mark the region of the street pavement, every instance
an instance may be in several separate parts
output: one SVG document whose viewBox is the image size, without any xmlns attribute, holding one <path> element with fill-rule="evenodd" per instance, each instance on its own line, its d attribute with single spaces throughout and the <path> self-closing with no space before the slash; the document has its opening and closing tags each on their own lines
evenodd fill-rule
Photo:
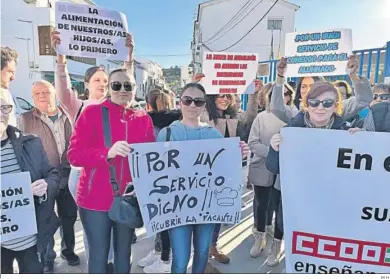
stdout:
<svg viewBox="0 0 390 279">
<path fill-rule="evenodd" d="M 252 207 L 253 197 L 253 191 L 244 187 L 242 200 L 243 202 L 241 223 L 234 225 L 222 225 L 221 233 L 218 245 L 222 251 L 228 255 L 231 259 L 230 264 L 218 264 L 213 258 L 210 262 L 210 266 L 206 269 L 208 273 L 285 273 L 284 260 L 277 266 L 273 268 L 269 268 L 266 264 L 269 250 L 273 240 L 267 235 L 267 240 L 268 246 L 261 256 L 255 259 L 251 258 L 249 252 L 254 242 L 254 239 L 251 232 L 253 224 L 253 211 Z M 76 266 L 69 266 L 66 261 L 60 258 L 60 235 L 58 230 L 55 236 L 55 250 L 57 254 L 57 258 L 55 262 L 54 273 L 61 274 L 72 274 L 87 273 L 87 264 L 83 240 L 83 235 L 82 224 L 78 218 L 75 227 L 76 241 L 75 252 L 80 258 L 80 265 Z M 138 238 L 137 243 L 132 245 L 132 268 L 131 273 L 142 274 L 143 270 L 135 264 L 146 255 L 154 248 L 154 237 L 146 237 L 146 232 L 144 228 L 135 230 Z M 247 177 L 245 169 L 243 177 Z M 17 273 L 17 266 L 15 262 L 15 270 Z M 189 272 L 191 267 L 191 260 L 189 266 Z"/>
</svg>

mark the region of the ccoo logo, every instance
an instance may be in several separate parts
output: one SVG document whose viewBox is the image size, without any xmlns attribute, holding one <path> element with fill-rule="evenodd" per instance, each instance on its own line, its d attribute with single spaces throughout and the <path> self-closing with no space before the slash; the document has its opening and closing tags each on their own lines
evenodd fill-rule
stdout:
<svg viewBox="0 0 390 279">
<path fill-rule="evenodd" d="M 340 238 L 326 236 L 307 233 L 294 231 L 293 234 L 293 248 L 292 253 L 321 258 L 365 264 L 385 266 L 390 267 L 390 244 L 364 241 Z"/>
</svg>

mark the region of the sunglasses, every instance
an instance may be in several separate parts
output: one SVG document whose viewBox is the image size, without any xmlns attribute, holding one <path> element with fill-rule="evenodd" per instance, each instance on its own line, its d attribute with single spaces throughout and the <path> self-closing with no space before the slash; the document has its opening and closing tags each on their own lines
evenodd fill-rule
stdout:
<svg viewBox="0 0 390 279">
<path fill-rule="evenodd" d="M 185 106 L 190 106 L 193 102 L 196 107 L 201 107 L 205 105 L 206 101 L 205 99 L 201 98 L 196 98 L 186 97 L 186 96 L 181 98 L 181 103 Z"/>
<path fill-rule="evenodd" d="M 315 99 L 310 99 L 309 98 L 308 103 L 309 106 L 314 108 L 319 106 L 321 103 L 324 108 L 331 108 L 336 102 L 335 100 L 331 99 L 327 99 L 322 101 Z"/>
<path fill-rule="evenodd" d="M 229 101 L 230 100 L 232 99 L 232 95 L 224 94 L 221 94 L 217 95 L 218 100 L 219 99 L 222 99 L 226 97 Z"/>
<path fill-rule="evenodd" d="M 122 82 L 112 82 L 110 85 L 111 89 L 114 91 L 120 91 L 123 85 L 124 90 L 127 91 L 133 91 L 133 87 L 134 87 L 132 83 L 128 82 L 120 83 Z"/>
<path fill-rule="evenodd" d="M 1 113 L 6 114 L 12 113 L 11 112 L 13 108 L 13 106 L 11 105 L 2 105 L 0 108 Z"/>
<path fill-rule="evenodd" d="M 388 93 L 384 93 L 386 94 L 374 94 L 374 100 L 381 99 L 379 100 L 385 101 L 390 99 L 390 94 Z"/>
</svg>

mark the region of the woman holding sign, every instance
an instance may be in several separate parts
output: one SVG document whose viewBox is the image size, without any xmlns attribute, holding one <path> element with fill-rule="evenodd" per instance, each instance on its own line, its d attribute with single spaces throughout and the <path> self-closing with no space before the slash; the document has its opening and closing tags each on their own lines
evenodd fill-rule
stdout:
<svg viewBox="0 0 390 279">
<path fill-rule="evenodd" d="M 116 69 L 110 73 L 108 80 L 109 85 L 108 98 L 100 104 L 88 106 L 76 122 L 68 153 L 69 162 L 74 166 L 82 168 L 77 188 L 76 202 L 79 207 L 79 212 L 89 245 L 89 256 L 88 269 L 89 273 L 106 273 L 106 265 L 109 251 L 111 231 L 113 228 L 114 242 L 114 267 L 115 273 L 130 273 L 131 243 L 133 239 L 134 230 L 122 224 L 116 223 L 111 220 L 108 213 L 114 201 L 114 193 L 111 182 L 114 178 L 118 186 L 120 195 L 124 194 L 126 189 L 132 182 L 127 156 L 130 150 L 130 144 L 134 143 L 153 142 L 155 139 L 152 120 L 144 111 L 131 109 L 136 89 L 134 76 L 129 74 L 128 69 Z M 110 167 L 116 170 L 110 174 Z M 126 194 L 131 196 L 134 192 Z"/>
<path fill-rule="evenodd" d="M 32 183 L 30 187 L 33 196 L 33 200 L 28 199 L 25 193 L 19 200 L 16 196 L 11 201 L 10 207 L 6 208 L 7 203 L 2 197 L 2 219 L 1 266 L 1 274 L 13 274 L 13 263 L 16 258 L 19 268 L 19 273 L 28 274 L 32 274 L 43 273 L 43 266 L 40 261 L 39 256 L 46 248 L 49 242 L 50 237 L 54 235 L 60 225 L 60 221 L 54 212 L 54 205 L 60 179 L 57 169 L 50 165 L 46 153 L 43 148 L 41 140 L 37 136 L 24 134 L 16 128 L 9 125 L 9 117 L 13 107 L 6 97 L 1 88 L 0 107 L 1 122 L 0 126 L 1 142 L 1 172 L 2 180 L 8 175 L 13 175 L 24 172 L 29 172 Z M 20 216 L 21 220 L 12 220 L 11 226 L 8 227 L 11 218 L 6 213 L 31 204 L 34 203 L 37 228 L 37 233 L 35 234 L 21 236 L 4 241 L 4 235 L 7 233 L 17 233 L 22 224 L 16 225 L 27 221 Z M 7 195 L 7 199 L 12 197 L 7 190 L 11 189 L 11 185 L 4 185 L 2 181 L 1 188 Z M 20 187 L 23 192 L 28 192 L 23 187 Z M 16 208 L 11 208 L 13 203 Z"/>
<path fill-rule="evenodd" d="M 171 271 L 173 273 L 186 273 L 191 253 L 191 240 L 193 234 L 194 252 L 194 257 L 192 269 L 192 273 L 204 273 L 207 265 L 210 245 L 212 240 L 215 224 L 198 224 L 194 225 L 187 225 L 173 228 L 169 230 L 173 257 Z M 215 128 L 205 123 L 201 123 L 201 115 L 205 112 L 206 102 L 206 92 L 202 85 L 195 83 L 189 83 L 183 89 L 181 99 L 181 108 L 183 117 L 181 121 L 175 121 L 169 127 L 171 134 L 168 141 L 174 141 L 197 140 L 223 138 L 220 132 Z M 165 128 L 158 134 L 157 141 L 167 141 L 167 128 Z M 248 145 L 241 141 L 240 146 L 244 159 L 249 151 Z"/>
<path fill-rule="evenodd" d="M 88 98 L 85 101 L 80 99 L 77 92 L 72 85 L 67 68 L 66 56 L 61 54 L 57 54 L 57 60 L 55 72 L 55 83 L 56 95 L 61 107 L 67 115 L 73 126 L 75 122 L 81 113 L 88 105 L 100 103 L 106 96 L 108 91 L 108 75 L 103 66 L 96 66 L 88 68 L 85 73 L 84 78 L 85 89 L 84 96 Z M 129 60 L 124 62 L 124 66 L 132 75 L 133 69 L 133 61 L 134 41 L 131 34 L 127 34 L 126 45 L 129 50 Z M 69 179 L 69 189 L 75 200 L 76 198 L 76 188 L 80 174 L 80 169 L 72 166 L 71 173 Z M 51 38 L 52 46 L 56 49 L 61 42 L 60 32 L 54 30 L 51 34 Z M 107 269 L 111 272 L 113 269 L 113 249 L 111 246 Z M 84 233 L 84 245 L 88 255 L 89 246 Z"/>
<path fill-rule="evenodd" d="M 342 108 L 342 97 L 337 90 L 334 85 L 328 82 L 318 82 L 313 85 L 303 101 L 304 111 L 299 112 L 298 114 L 291 122 L 288 126 L 291 127 L 312 128 L 321 129 L 347 130 L 351 133 L 363 130 L 358 128 L 349 128 L 346 121 L 340 116 Z M 266 161 L 266 165 L 269 171 L 275 174 L 279 174 L 279 147 L 283 140 L 280 132 L 271 137 L 269 152 Z M 282 231 L 282 211 L 279 207 L 277 219 L 277 224 Z"/>
<path fill-rule="evenodd" d="M 347 120 L 351 118 L 361 110 L 369 105 L 373 99 L 373 96 L 369 81 L 365 78 L 358 76 L 357 71 L 359 67 L 359 63 L 355 55 L 351 55 L 349 59 L 347 66 L 350 78 L 354 85 L 356 96 L 341 101 L 341 107 L 338 112 L 343 119 Z M 283 87 L 285 80 L 284 73 L 286 72 L 287 64 L 287 60 L 284 56 L 279 62 L 277 66 L 277 74 L 276 85 L 273 92 L 270 106 L 271 108 L 271 112 L 275 114 L 279 119 L 288 124 L 295 116 L 293 111 L 289 110 L 284 106 L 283 91 Z M 303 100 L 306 100 L 306 94 L 315 83 L 323 80 L 322 78 L 314 77 L 303 77 L 298 85 L 296 98 Z M 305 110 L 305 104 L 301 109 Z"/>
</svg>

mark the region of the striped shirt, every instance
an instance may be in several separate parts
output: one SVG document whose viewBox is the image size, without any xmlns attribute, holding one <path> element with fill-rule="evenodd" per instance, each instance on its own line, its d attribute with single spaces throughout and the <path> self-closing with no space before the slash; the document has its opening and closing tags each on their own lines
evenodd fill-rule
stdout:
<svg viewBox="0 0 390 279">
<path fill-rule="evenodd" d="M 13 173 L 22 172 L 16 158 L 13 146 L 12 145 L 9 140 L 1 141 L 1 175 Z M 16 251 L 21 251 L 29 248 L 37 244 L 37 234 L 11 240 L 1 243 L 1 247 L 11 250 Z"/>
</svg>

